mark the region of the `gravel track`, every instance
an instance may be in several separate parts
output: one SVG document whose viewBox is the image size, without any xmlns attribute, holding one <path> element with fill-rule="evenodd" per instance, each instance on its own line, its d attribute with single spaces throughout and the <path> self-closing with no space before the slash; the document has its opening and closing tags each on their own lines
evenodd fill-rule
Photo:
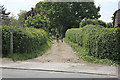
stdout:
<svg viewBox="0 0 120 80">
<path fill-rule="evenodd" d="M 32 59 L 27 60 L 25 61 L 36 62 L 43 62 L 41 63 L 49 62 L 64 63 L 85 63 L 85 61 L 79 59 L 79 57 L 74 53 L 76 53 L 67 43 L 59 41 L 60 42 L 56 42 L 56 40 L 53 40 L 51 49 L 46 53 L 39 57 Z"/>
</svg>

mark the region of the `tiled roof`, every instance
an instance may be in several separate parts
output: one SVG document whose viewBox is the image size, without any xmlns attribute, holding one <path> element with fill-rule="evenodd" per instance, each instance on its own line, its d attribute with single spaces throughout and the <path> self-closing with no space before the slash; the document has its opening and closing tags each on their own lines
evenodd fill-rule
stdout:
<svg viewBox="0 0 120 80">
<path fill-rule="evenodd" d="M 120 9 L 119 9 L 116 11 L 115 12 L 113 15 L 115 15 L 119 10 L 120 12 Z"/>
</svg>

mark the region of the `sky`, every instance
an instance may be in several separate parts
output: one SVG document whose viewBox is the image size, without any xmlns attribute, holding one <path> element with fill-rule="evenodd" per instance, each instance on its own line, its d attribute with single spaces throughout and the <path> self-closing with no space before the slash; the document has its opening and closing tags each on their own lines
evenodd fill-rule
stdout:
<svg viewBox="0 0 120 80">
<path fill-rule="evenodd" d="M 28 11 L 32 8 L 30 7 L 35 7 L 36 4 L 40 1 L 42 0 L 0 0 L 0 5 L 4 5 L 4 6 L 7 10 L 7 12 L 10 12 L 16 16 L 17 16 L 18 13 L 20 13 L 20 10 L 24 10 Z M 101 15 L 100 20 L 102 20 L 106 22 L 112 22 L 111 16 L 112 17 L 114 12 L 118 9 L 118 1 L 120 1 L 120 0 L 94 0 L 95 2 L 95 4 L 98 8 L 98 6 L 102 7 L 100 9 L 100 13 Z"/>
</svg>

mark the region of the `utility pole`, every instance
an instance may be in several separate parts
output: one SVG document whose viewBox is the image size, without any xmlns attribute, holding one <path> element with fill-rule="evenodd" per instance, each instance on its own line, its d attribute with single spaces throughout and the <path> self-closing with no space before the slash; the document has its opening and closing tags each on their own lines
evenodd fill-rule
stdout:
<svg viewBox="0 0 120 80">
<path fill-rule="evenodd" d="M 2 27 L 0 27 L 0 53 L 0 58 L 2 58 Z M 2 6 L 0 4 L 0 26 L 2 25 L 2 17 L 1 19 L 2 13 Z M 0 69 L 0 76 L 2 76 L 2 69 Z M 2 60 L 0 60 L 0 65 L 2 65 Z M 0 77 L 1 80 L 3 78 L 1 77 Z"/>
<path fill-rule="evenodd" d="M 2 56 L 2 27 L 0 27 L 0 55 L 0 59 Z M 0 5 L 0 26 L 2 25 L 2 7 L 4 7 Z"/>
</svg>

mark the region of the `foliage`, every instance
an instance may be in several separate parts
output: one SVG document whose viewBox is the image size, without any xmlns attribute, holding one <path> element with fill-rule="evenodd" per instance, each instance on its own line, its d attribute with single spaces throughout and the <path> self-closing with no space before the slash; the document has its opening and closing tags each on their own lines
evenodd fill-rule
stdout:
<svg viewBox="0 0 120 80">
<path fill-rule="evenodd" d="M 120 37 L 119 39 L 120 33 L 120 29 L 118 28 L 104 28 L 103 26 L 97 25 L 86 25 L 85 27 L 81 28 L 71 29 L 67 30 L 66 35 L 66 39 L 72 42 L 76 43 L 81 47 L 85 48 L 86 50 L 86 54 L 97 58 L 104 59 L 108 59 L 118 61 L 120 60 Z"/>
<path fill-rule="evenodd" d="M 100 7 L 96 7 L 94 4 L 94 2 L 63 2 L 65 3 L 59 2 L 39 2 L 38 4 L 37 2 L 35 9 L 40 10 L 44 10 L 48 13 L 51 23 L 50 30 L 52 34 L 59 33 L 63 38 L 67 29 L 72 28 L 76 26 L 76 27 L 80 27 L 79 26 L 80 21 L 84 19 L 84 18 L 88 18 L 92 19 L 97 18 L 97 19 L 101 16 L 99 15 Z"/>
<path fill-rule="evenodd" d="M 16 18 L 16 17 L 13 13 L 11 17 L 10 15 L 10 24 L 9 25 L 18 27 L 19 24 L 17 19 Z"/>
<path fill-rule="evenodd" d="M 19 26 L 25 27 L 24 26 L 25 20 L 25 16 L 24 16 L 27 11 L 21 10 L 20 9 L 20 13 L 18 15 L 18 20 Z"/>
<path fill-rule="evenodd" d="M 106 23 L 101 20 L 95 19 L 85 19 L 81 21 L 79 25 L 80 28 L 85 27 L 83 26 L 91 24 L 94 25 L 100 25 L 106 27 L 107 27 Z M 109 23 L 108 26 L 109 28 Z"/>
<path fill-rule="evenodd" d="M 32 17 L 38 14 L 42 13 L 42 15 L 46 16 L 48 19 L 49 15 L 48 17 L 46 12 L 42 10 L 41 12 L 41 10 L 37 10 L 33 8 L 31 8 L 31 10 L 25 13 L 24 16 L 24 17 L 26 21 L 27 17 L 31 16 Z"/>
<path fill-rule="evenodd" d="M 114 22 L 114 16 L 110 17 L 112 18 L 112 22 Z"/>
<path fill-rule="evenodd" d="M 111 22 L 107 23 L 106 24 L 107 28 L 113 28 L 113 23 Z"/>
<path fill-rule="evenodd" d="M 65 38 L 64 39 L 65 43 L 66 42 L 74 48 L 77 52 L 76 53 L 79 57 L 79 58 L 84 60 L 85 61 L 89 62 L 90 63 L 99 64 L 112 65 L 116 66 L 120 65 L 120 62 L 119 61 L 115 61 L 108 59 L 99 59 L 95 57 L 87 55 L 87 51 L 86 48 L 80 46 L 76 43 L 72 42 L 69 40 Z"/>
<path fill-rule="evenodd" d="M 49 17 L 48 17 L 46 12 L 44 11 L 36 10 L 32 8 L 32 10 L 27 12 L 25 15 L 25 26 L 29 27 L 33 26 L 31 27 L 37 28 L 41 28 L 45 30 L 46 31 L 48 31 L 50 26 L 50 22 Z"/>
<path fill-rule="evenodd" d="M 9 54 L 8 57 L 12 58 L 14 61 L 19 60 L 21 61 L 29 59 L 35 58 L 42 55 L 49 49 L 50 49 L 51 45 L 51 41 L 47 41 L 47 43 L 43 43 L 45 44 L 41 45 L 41 48 L 38 50 L 27 53 L 21 54 L 19 53 Z"/>
<path fill-rule="evenodd" d="M 1 10 L 2 17 L 1 15 L 2 20 L 2 24 L 5 25 L 9 25 L 10 21 L 9 17 L 8 17 L 10 14 L 10 12 L 7 13 L 6 10 L 8 10 L 4 8 L 6 7 L 2 6 L 1 8 L 2 12 Z"/>
<path fill-rule="evenodd" d="M 25 20 L 25 25 L 28 27 L 34 26 L 34 28 L 41 28 L 47 31 L 47 30 L 50 26 L 50 24 L 49 17 L 48 19 L 45 15 L 44 17 L 42 13 L 41 13 L 39 14 L 38 14 L 32 17 L 32 16 L 27 17 L 27 20 Z"/>
<path fill-rule="evenodd" d="M 5 15 L 7 18 L 9 14 L 10 16 L 10 12 L 6 13 L 7 8 L 6 10 L 4 6 L 2 6 L 2 19 L 5 19 Z"/>
<path fill-rule="evenodd" d="M 3 38 L 2 42 L 3 44 L 2 48 L 3 56 L 6 56 L 11 55 L 10 52 L 10 31 L 12 30 L 14 31 L 13 36 L 13 41 L 14 39 L 13 44 L 14 45 L 13 47 L 14 51 L 13 49 L 14 54 L 24 55 L 24 53 L 28 54 L 29 56 L 29 53 L 32 53 L 36 51 L 41 50 L 41 49 L 45 43 L 47 45 L 48 43 L 46 42 L 50 41 L 50 40 L 47 34 L 44 30 L 40 29 L 30 28 L 23 28 L 19 27 L 7 26 L 3 26 L 2 29 L 3 32 L 2 37 L 3 35 L 2 40 Z M 37 55 L 36 53 L 35 55 Z"/>
</svg>

